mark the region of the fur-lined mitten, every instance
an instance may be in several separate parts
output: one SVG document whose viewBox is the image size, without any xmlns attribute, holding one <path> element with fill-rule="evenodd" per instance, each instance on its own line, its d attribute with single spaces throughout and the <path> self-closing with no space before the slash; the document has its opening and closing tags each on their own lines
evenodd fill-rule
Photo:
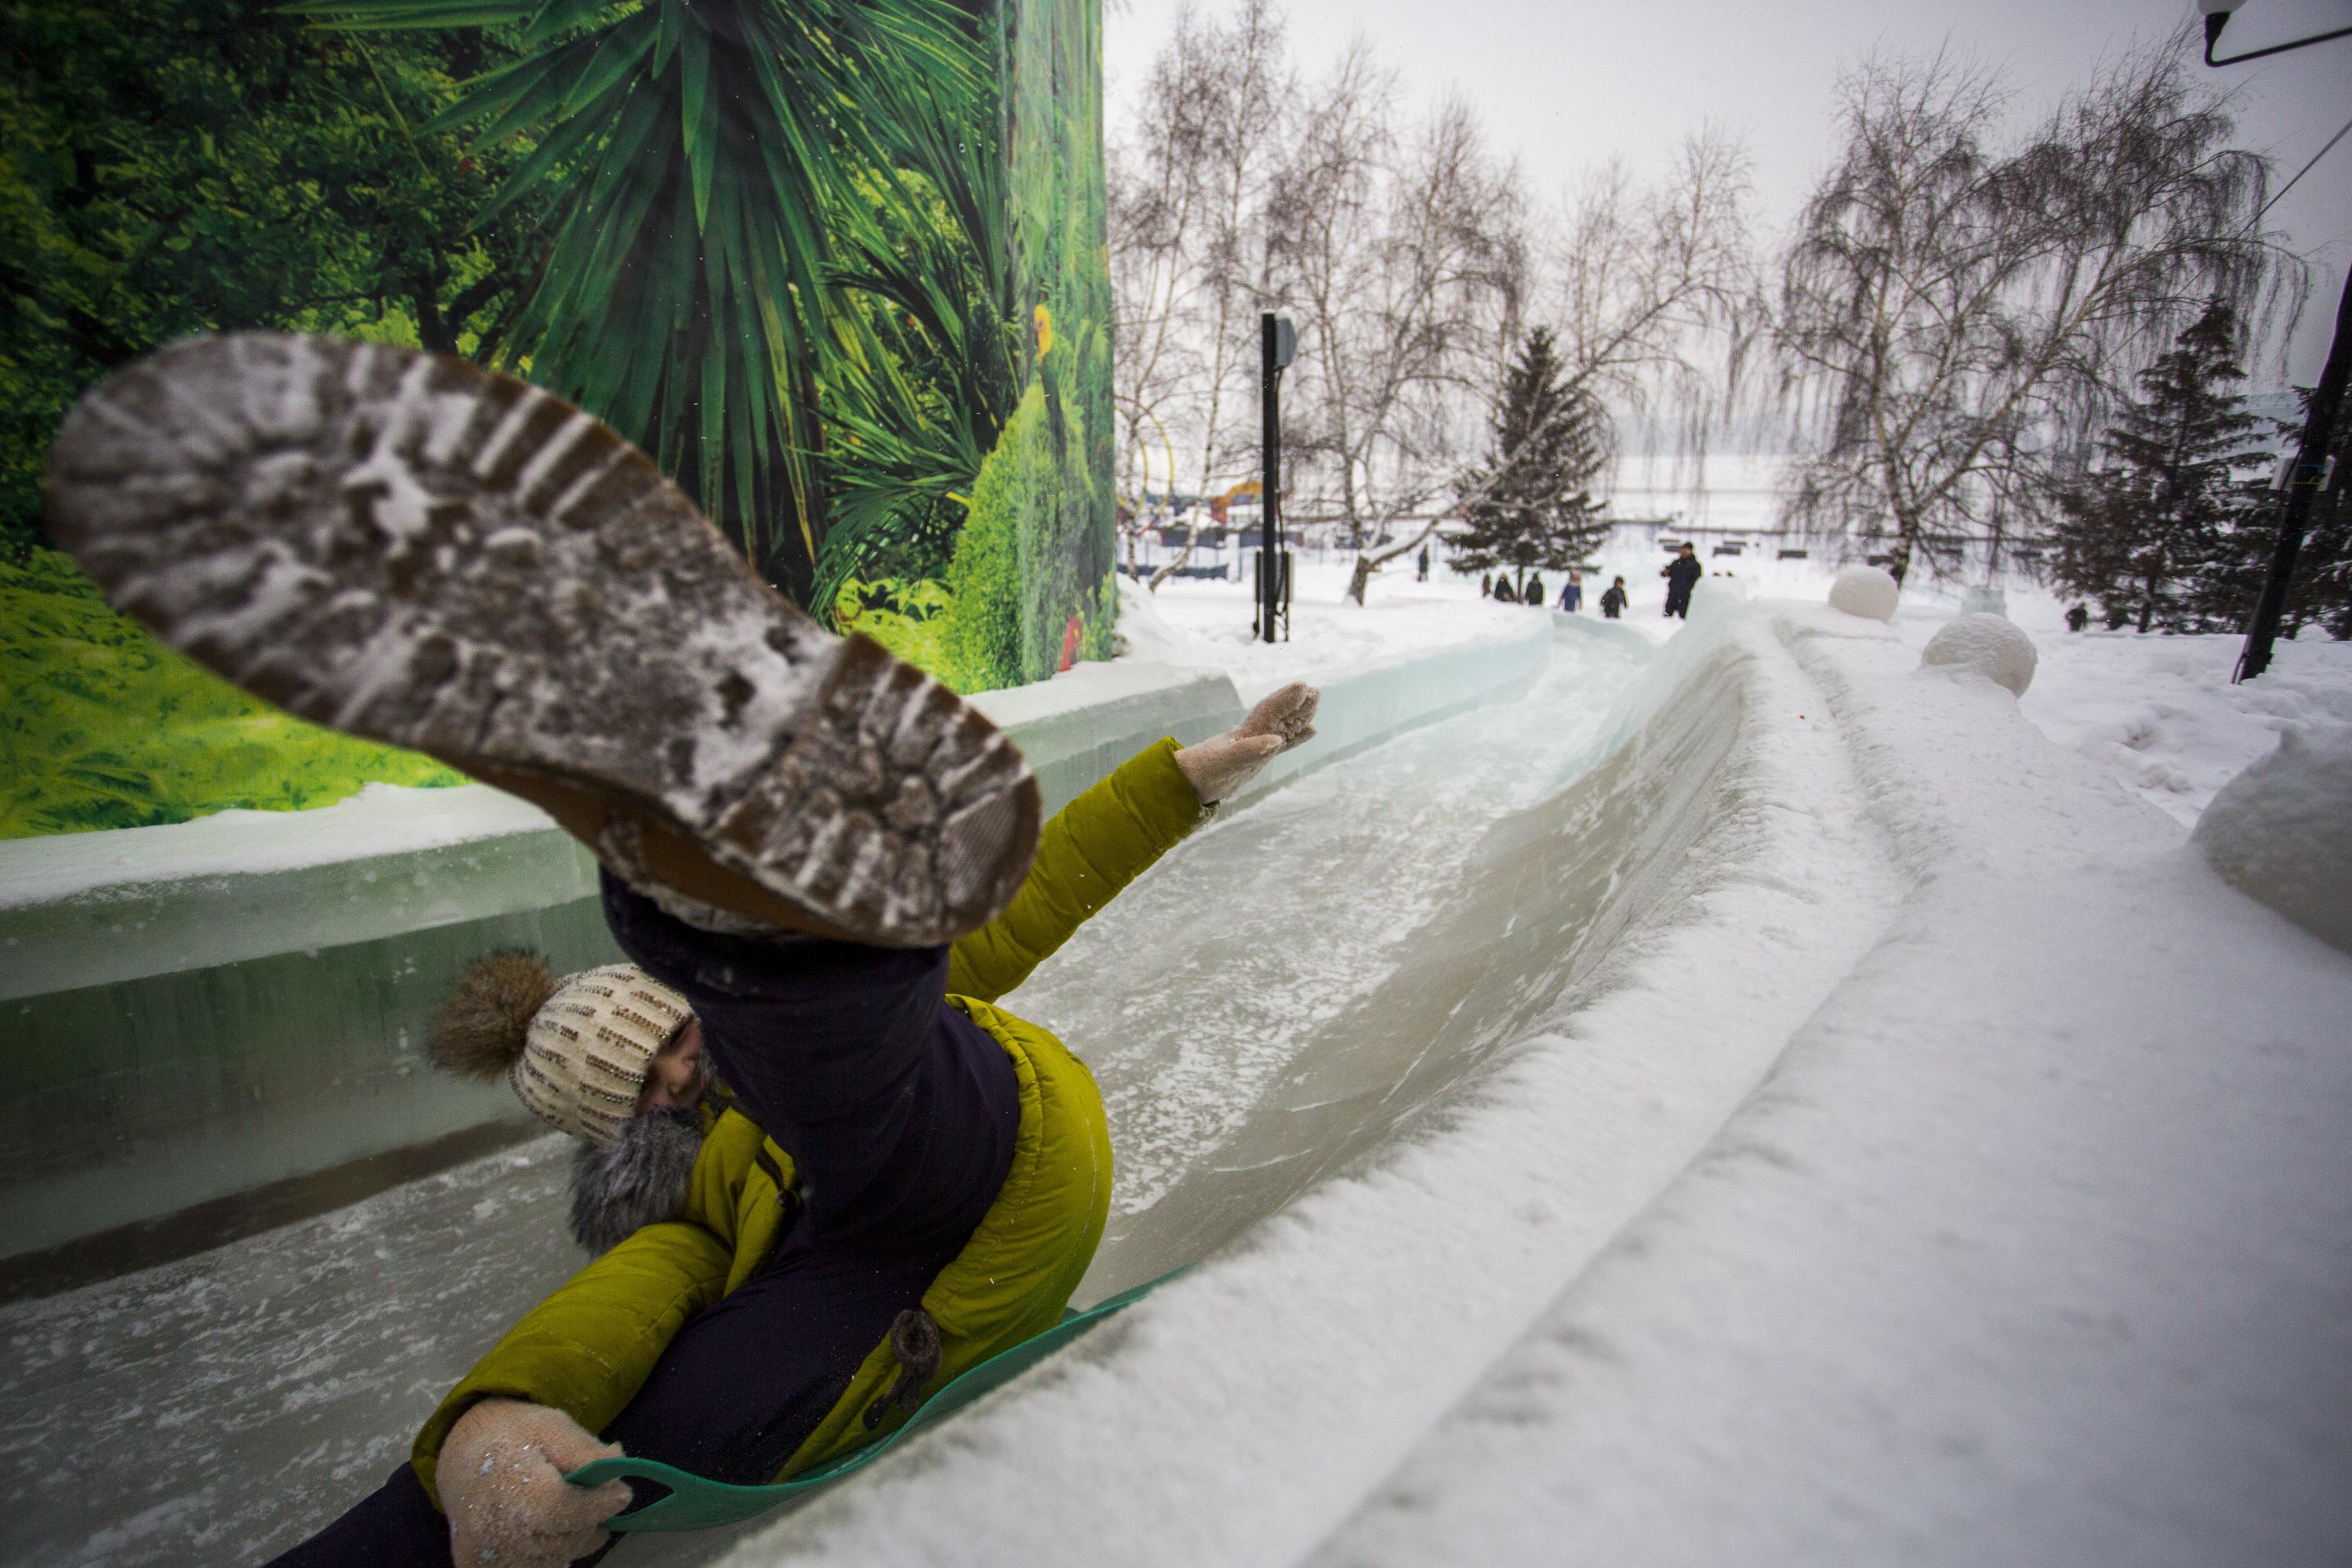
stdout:
<svg viewBox="0 0 2352 1568">
<path fill-rule="evenodd" d="M 1275 756 L 1305 742 L 1317 733 L 1313 722 L 1319 699 L 1319 689 L 1304 682 L 1292 682 L 1259 701 L 1241 724 L 1203 742 L 1178 750 L 1173 759 L 1204 805 L 1213 805 L 1231 796 Z"/>
<path fill-rule="evenodd" d="M 440 1454 L 436 1473 L 441 1501 L 450 1525 L 452 1557 L 457 1568 L 559 1568 L 599 1549 L 608 1537 L 601 1523 L 629 1506 L 632 1491 L 619 1479 L 593 1489 L 574 1488 L 563 1479 L 564 1473 L 597 1458 L 620 1456 L 620 1445 L 601 1443 L 562 1411 L 512 1399 L 486 1399 L 471 1406 L 450 1429 Z"/>
</svg>

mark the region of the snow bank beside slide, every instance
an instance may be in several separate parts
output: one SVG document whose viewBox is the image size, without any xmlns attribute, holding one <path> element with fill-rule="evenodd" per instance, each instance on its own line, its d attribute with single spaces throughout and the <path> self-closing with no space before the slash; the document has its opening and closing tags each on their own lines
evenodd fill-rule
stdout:
<svg viewBox="0 0 2352 1568">
<path fill-rule="evenodd" d="M 1363 1004 L 1326 1026 L 1216 1160 L 1109 1238 L 1086 1297 L 1209 1251 L 1210 1261 L 1012 1389 L 740 1549 L 729 1562 L 1293 1563 L 1342 1523 L 1562 1289 L 1700 1151 L 1776 1060 L 1783 1043 L 1874 939 L 1898 893 L 1858 815 L 1828 808 L 1844 765 L 1831 728 L 1794 720 L 1819 700 L 1758 617 L 1732 608 L 1667 644 L 1610 721 L 1605 761 L 1486 836 L 1455 893 L 1412 938 L 1408 961 Z"/>
<path fill-rule="evenodd" d="M 1999 689 L 1921 677 L 1900 649 L 1847 637 L 1823 611 L 1784 614 L 1778 635 L 1824 691 L 1853 756 L 1873 832 L 1909 888 L 1884 938 L 1791 1040 L 1779 1067 L 1694 1165 L 1549 1309 L 1313 1560 L 1328 1564 L 1428 1562 L 2331 1563 L 2352 1554 L 2352 1165 L 2340 1133 L 2352 1109 L 2351 962 L 2223 887 L 2163 817 L 2031 730 Z"/>
</svg>

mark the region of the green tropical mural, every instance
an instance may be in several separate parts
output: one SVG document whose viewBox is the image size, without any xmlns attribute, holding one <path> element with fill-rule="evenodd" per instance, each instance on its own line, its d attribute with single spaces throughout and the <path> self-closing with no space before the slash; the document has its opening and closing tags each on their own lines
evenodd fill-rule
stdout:
<svg viewBox="0 0 2352 1568">
<path fill-rule="evenodd" d="M 0 177 L 0 654 L 12 683 L 0 836 L 173 820 L 231 805 L 319 805 L 369 781 L 446 783 L 447 771 L 286 721 L 241 731 L 245 766 L 223 770 L 208 753 L 221 716 L 254 708 L 167 654 L 108 613 L 40 536 L 38 482 L 47 441 L 74 395 L 106 371 L 188 331 L 257 327 L 313 329 L 405 342 L 492 363 L 581 402 L 652 453 L 774 584 L 832 626 L 868 633 L 964 691 L 1025 682 L 1108 651 L 1113 615 L 1109 350 L 1097 0 L 129 0 L 106 7 L 25 0 L 7 5 Z M 126 749 L 108 715 L 152 743 Z M 99 680 L 103 705 L 72 700 Z"/>
</svg>

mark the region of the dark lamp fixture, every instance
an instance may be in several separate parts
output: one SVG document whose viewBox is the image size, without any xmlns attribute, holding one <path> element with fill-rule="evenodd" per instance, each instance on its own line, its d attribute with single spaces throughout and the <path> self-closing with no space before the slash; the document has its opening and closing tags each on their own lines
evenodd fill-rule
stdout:
<svg viewBox="0 0 2352 1568">
<path fill-rule="evenodd" d="M 2352 26 L 2217 59 L 2214 51 L 2223 29 L 2245 0 L 2199 0 L 2204 16 L 2205 62 L 2209 67 L 2220 67 L 2253 60 L 2306 46 L 2352 35 Z"/>
</svg>

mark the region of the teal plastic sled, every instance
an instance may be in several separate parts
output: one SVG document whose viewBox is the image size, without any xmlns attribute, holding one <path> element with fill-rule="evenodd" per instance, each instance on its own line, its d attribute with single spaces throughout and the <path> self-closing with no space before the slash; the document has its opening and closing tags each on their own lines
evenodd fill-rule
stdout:
<svg viewBox="0 0 2352 1568">
<path fill-rule="evenodd" d="M 716 1482 L 657 1461 L 625 1457 L 595 1460 L 566 1474 L 566 1481 L 587 1489 L 622 1479 L 642 1479 L 669 1488 L 669 1493 L 646 1506 L 605 1521 L 605 1529 L 615 1532 L 688 1531 L 713 1528 L 747 1520 L 832 1484 L 875 1459 L 916 1430 L 950 1414 L 1012 1379 L 1063 1345 L 1183 1271 L 1179 1270 L 1106 1300 L 1087 1310 L 1067 1312 L 1057 1325 L 961 1374 L 938 1391 L 898 1429 L 879 1440 L 780 1484 L 746 1486 Z"/>
</svg>

